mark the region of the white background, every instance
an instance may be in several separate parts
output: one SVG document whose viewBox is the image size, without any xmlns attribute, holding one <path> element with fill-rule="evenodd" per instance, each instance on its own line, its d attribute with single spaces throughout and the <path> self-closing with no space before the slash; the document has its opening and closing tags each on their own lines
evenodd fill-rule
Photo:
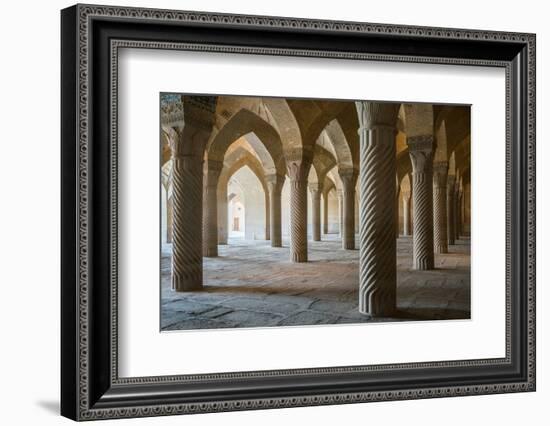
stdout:
<svg viewBox="0 0 550 426">
<path fill-rule="evenodd" d="M 119 54 L 119 194 L 119 374 L 124 377 L 298 368 L 505 357 L 505 72 L 500 68 L 370 62 L 288 57 L 274 59 L 266 56 L 126 49 Z M 167 91 L 207 93 L 237 93 L 243 95 L 284 95 L 349 99 L 381 99 L 386 101 L 472 103 L 472 177 L 472 320 L 361 324 L 221 330 L 201 330 L 159 333 L 159 219 L 158 144 L 158 93 Z M 483 173 L 491 163 L 491 172 L 497 180 Z M 224 356 L 219 356 L 219 348 L 224 348 Z"/>
<path fill-rule="evenodd" d="M 12 2 L 2 5 L 2 63 L 0 83 L 1 126 L 0 183 L 1 216 L 0 225 L 0 318 L 2 341 L 0 355 L 0 387 L 3 424 L 68 424 L 68 420 L 58 417 L 59 373 L 59 48 L 59 9 L 71 3 L 56 0 L 47 2 Z M 119 420 L 120 424 L 167 424 L 214 425 L 298 424 L 314 422 L 326 425 L 345 422 L 422 425 L 465 425 L 488 421 L 496 425 L 512 425 L 530 421 L 537 425 L 547 423 L 550 394 L 550 375 L 548 343 L 550 338 L 549 292 L 547 288 L 549 277 L 550 227 L 543 219 L 550 216 L 550 204 L 547 187 L 550 182 L 550 171 L 543 163 L 550 153 L 547 141 L 550 135 L 544 123 L 550 109 L 547 79 L 550 74 L 550 29 L 545 18 L 548 14 L 541 1 L 503 1 L 483 2 L 466 0 L 447 5 L 437 1 L 360 2 L 349 0 L 327 3 L 286 1 L 266 2 L 209 0 L 113 2 L 106 0 L 102 3 L 241 13 L 278 15 L 377 22 L 537 32 L 538 156 L 537 194 L 538 310 L 538 391 L 534 393 L 307 408 L 149 419 Z"/>
</svg>

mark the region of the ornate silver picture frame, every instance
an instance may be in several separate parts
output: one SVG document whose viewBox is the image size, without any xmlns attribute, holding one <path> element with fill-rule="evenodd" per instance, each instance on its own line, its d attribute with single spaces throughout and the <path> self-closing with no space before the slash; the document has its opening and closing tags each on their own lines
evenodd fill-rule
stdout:
<svg viewBox="0 0 550 426">
<path fill-rule="evenodd" d="M 77 5 L 61 11 L 62 92 L 61 151 L 62 230 L 61 329 L 61 414 L 75 420 L 86 420 L 255 409 L 529 391 L 535 391 L 535 40 L 534 34 L 252 16 L 86 5 Z M 353 365 L 328 365 L 324 367 L 155 376 L 121 377 L 119 373 L 118 262 L 118 202 L 120 198 L 118 182 L 118 90 L 121 77 L 118 73 L 118 56 L 121 48 L 210 52 L 354 60 L 492 67 L 505 70 L 506 133 L 506 176 L 501 177 L 506 187 L 505 336 L 505 357 L 492 358 Z"/>
</svg>

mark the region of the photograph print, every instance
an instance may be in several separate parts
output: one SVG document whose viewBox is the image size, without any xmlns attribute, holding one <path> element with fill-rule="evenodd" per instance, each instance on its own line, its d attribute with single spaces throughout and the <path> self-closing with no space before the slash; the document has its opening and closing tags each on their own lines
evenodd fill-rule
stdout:
<svg viewBox="0 0 550 426">
<path fill-rule="evenodd" d="M 470 105 L 370 101 L 160 93 L 160 115 L 160 327 L 161 331 L 329 325 L 431 320 L 470 320 L 471 307 L 471 238 Z"/>
</svg>

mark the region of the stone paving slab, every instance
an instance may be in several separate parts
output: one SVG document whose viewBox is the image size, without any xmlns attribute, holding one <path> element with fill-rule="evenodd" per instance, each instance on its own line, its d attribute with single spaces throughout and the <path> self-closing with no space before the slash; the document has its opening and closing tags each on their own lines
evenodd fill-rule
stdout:
<svg viewBox="0 0 550 426">
<path fill-rule="evenodd" d="M 284 248 L 271 248 L 269 241 L 230 240 L 228 245 L 219 245 L 219 258 L 203 258 L 205 284 L 203 291 L 180 293 L 170 290 L 170 245 L 163 246 L 161 261 L 161 330 L 170 330 L 284 326 L 325 324 L 345 324 L 370 322 L 447 319 L 470 319 L 470 240 L 461 239 L 449 249 L 450 253 L 435 256 L 436 269 L 432 271 L 412 271 L 412 239 L 407 237 L 397 239 L 397 312 L 393 318 L 370 318 L 358 312 L 358 250 L 342 250 L 339 238 L 323 235 L 323 242 L 308 242 L 310 262 L 297 264 L 290 262 L 288 241 L 283 241 Z"/>
</svg>

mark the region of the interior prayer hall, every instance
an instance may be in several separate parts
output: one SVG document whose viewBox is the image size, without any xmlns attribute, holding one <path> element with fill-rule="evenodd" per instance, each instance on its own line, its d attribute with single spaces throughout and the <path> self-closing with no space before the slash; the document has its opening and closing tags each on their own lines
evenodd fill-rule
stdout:
<svg viewBox="0 0 550 426">
<path fill-rule="evenodd" d="M 470 107 L 461 105 L 230 96 L 196 96 L 162 93 L 160 97 L 161 143 L 161 330 L 170 330 L 358 323 L 380 321 L 470 319 Z"/>
</svg>

